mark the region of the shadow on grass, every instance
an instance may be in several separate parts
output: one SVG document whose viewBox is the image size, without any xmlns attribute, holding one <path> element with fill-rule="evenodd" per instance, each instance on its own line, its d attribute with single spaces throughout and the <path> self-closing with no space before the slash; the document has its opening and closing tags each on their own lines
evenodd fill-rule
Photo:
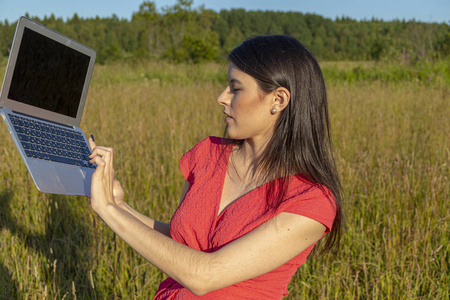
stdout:
<svg viewBox="0 0 450 300">
<path fill-rule="evenodd" d="M 0 298 L 11 299 L 17 299 L 17 289 L 18 285 L 16 281 L 13 279 L 13 275 L 7 267 L 5 266 L 3 261 L 0 261 Z M 9 227 L 10 223 L 11 225 L 10 215 L 8 211 L 9 206 L 8 205 L 11 199 L 11 192 L 2 192 L 0 195 L 0 231 L 4 228 Z M 3 244 L 6 241 L 2 241 Z"/>
<path fill-rule="evenodd" d="M 39 273 L 39 279 L 34 278 L 33 274 L 29 274 L 30 278 L 47 287 L 49 294 L 56 298 L 71 297 L 75 295 L 83 299 L 90 299 L 103 298 L 100 291 L 96 291 L 92 286 L 89 279 L 94 261 L 90 255 L 94 243 L 93 234 L 85 215 L 77 206 L 86 206 L 87 198 L 62 196 L 58 195 L 47 195 L 43 198 L 48 203 L 38 206 L 40 211 L 32 213 L 41 214 L 40 222 L 45 222 L 43 227 L 40 223 L 40 228 L 44 227 L 43 234 L 33 230 L 33 224 L 28 225 L 26 221 L 15 217 L 13 210 L 14 192 L 10 190 L 0 192 L 0 231 L 9 230 L 16 240 L 21 241 L 22 246 L 27 248 L 36 254 L 31 256 L 31 269 L 38 265 Z M 0 298 L 13 299 L 20 298 L 25 291 L 20 291 L 14 272 L 5 262 L 0 261 Z M 40 261 L 36 261 L 34 257 L 39 257 Z"/>
<path fill-rule="evenodd" d="M 3 299 L 17 299 L 17 283 L 12 277 L 12 275 L 8 269 L 0 262 L 0 298 Z"/>
</svg>

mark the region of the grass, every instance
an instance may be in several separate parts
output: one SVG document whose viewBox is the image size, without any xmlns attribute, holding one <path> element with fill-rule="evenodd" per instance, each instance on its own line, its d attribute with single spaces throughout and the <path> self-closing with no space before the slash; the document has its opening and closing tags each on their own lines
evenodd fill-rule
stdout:
<svg viewBox="0 0 450 300">
<path fill-rule="evenodd" d="M 356 85 L 331 87 L 330 92 L 330 110 L 333 117 L 334 138 L 337 162 L 342 173 L 346 193 L 347 231 L 339 258 L 318 259 L 310 266 L 315 270 L 300 269 L 298 273 L 299 283 L 293 286 L 293 293 L 298 293 L 298 298 L 311 298 L 380 299 L 444 299 L 448 298 L 449 274 L 449 228 L 448 223 L 450 215 L 448 176 L 449 146 L 448 141 L 449 131 L 446 121 L 449 114 L 447 89 L 436 89 L 407 83 L 391 87 L 380 83 L 368 83 Z M 318 273 L 310 290 L 306 290 L 302 283 L 311 284 L 303 279 Z"/>
<path fill-rule="evenodd" d="M 448 85 L 450 81 L 450 60 L 445 60 L 435 61 L 423 59 L 413 64 L 406 62 L 402 63 L 389 62 L 323 62 L 322 65 L 324 76 L 328 79 L 328 83 L 339 84 L 343 82 L 350 83 L 358 83 L 366 81 L 380 81 L 386 83 L 393 84 L 401 82 L 413 82 L 443 87 Z"/>
<path fill-rule="evenodd" d="M 323 63 L 328 89 L 335 154 L 342 177 L 346 194 L 347 231 L 338 256 L 311 257 L 298 271 L 289 286 L 291 299 L 448 299 L 450 282 L 449 178 L 449 80 L 401 77 L 391 81 L 374 75 L 351 78 L 340 75 L 355 73 L 355 68 L 361 68 L 362 72 L 384 74 L 404 67 L 361 63 L 352 65 Z M 0 299 L 138 299 L 151 298 L 165 276 L 139 256 L 120 240 L 90 211 L 88 198 L 40 194 L 36 189 L 4 126 L 0 126 Z M 127 201 L 138 210 L 167 223 L 177 206 L 183 183 L 178 159 L 199 140 L 209 135 L 221 135 L 223 131 L 221 110 L 214 100 L 224 86 L 225 68 L 220 65 L 170 65 L 162 63 L 136 62 L 96 67 L 81 127 L 100 144 L 113 146 L 117 157 L 115 161 L 116 175 L 124 187 Z M 435 72 L 442 69 L 445 63 L 430 66 L 423 72 Z"/>
</svg>

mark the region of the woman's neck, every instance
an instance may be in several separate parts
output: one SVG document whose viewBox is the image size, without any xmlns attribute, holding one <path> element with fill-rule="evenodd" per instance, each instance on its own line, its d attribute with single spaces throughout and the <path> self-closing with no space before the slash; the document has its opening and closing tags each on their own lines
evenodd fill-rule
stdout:
<svg viewBox="0 0 450 300">
<path fill-rule="evenodd" d="M 250 139 L 246 139 L 239 148 L 233 151 L 232 156 L 233 163 L 239 176 L 246 179 L 251 180 L 256 179 L 258 174 L 258 166 L 261 158 L 268 143 L 269 139 L 259 140 Z"/>
</svg>

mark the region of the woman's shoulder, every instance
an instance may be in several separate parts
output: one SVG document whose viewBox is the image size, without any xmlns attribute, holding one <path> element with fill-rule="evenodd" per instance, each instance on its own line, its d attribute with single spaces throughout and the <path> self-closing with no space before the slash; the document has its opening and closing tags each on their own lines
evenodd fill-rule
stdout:
<svg viewBox="0 0 450 300">
<path fill-rule="evenodd" d="M 199 142 L 191 149 L 182 155 L 180 162 L 181 169 L 183 174 L 186 179 L 189 178 L 190 173 L 196 170 L 202 170 L 206 168 L 212 168 L 218 165 L 223 165 L 226 160 L 222 161 L 221 157 L 226 158 L 222 156 L 226 151 L 228 145 L 232 145 L 231 140 L 219 137 L 211 136 L 204 139 Z"/>
<path fill-rule="evenodd" d="M 232 139 L 214 136 L 209 136 L 207 137 L 198 143 L 208 143 L 215 146 L 225 146 L 234 144 L 234 142 Z"/>
<path fill-rule="evenodd" d="M 310 193 L 320 196 L 328 197 L 332 195 L 330 191 L 325 185 L 317 183 L 314 183 L 314 182 L 303 175 L 294 175 L 290 177 L 290 191 L 296 193 Z"/>
<path fill-rule="evenodd" d="M 336 213 L 336 202 L 330 190 L 325 186 L 320 184 L 314 183 L 303 176 L 297 175 L 299 176 L 292 176 L 289 184 L 289 188 L 286 196 L 284 200 L 278 208 L 279 212 L 289 212 L 305 216 L 315 220 L 325 225 L 327 229 L 326 232 L 330 232 Z"/>
<path fill-rule="evenodd" d="M 219 137 L 214 136 L 210 136 L 205 138 L 196 144 L 190 151 L 200 152 L 201 153 L 216 149 L 222 149 L 227 146 L 233 144 L 233 141 L 230 139 Z"/>
</svg>

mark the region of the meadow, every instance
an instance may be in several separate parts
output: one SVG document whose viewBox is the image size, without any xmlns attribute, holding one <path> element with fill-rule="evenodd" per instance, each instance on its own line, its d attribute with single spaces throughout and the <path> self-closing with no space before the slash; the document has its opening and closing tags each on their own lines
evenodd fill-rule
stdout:
<svg viewBox="0 0 450 300">
<path fill-rule="evenodd" d="M 340 251 L 337 255 L 327 254 L 320 257 L 312 257 L 299 269 L 289 285 L 289 299 L 448 299 L 450 282 L 450 202 L 449 167 L 450 63 L 446 61 L 415 66 L 360 62 L 344 63 L 326 62 L 322 64 L 327 84 L 335 156 L 345 189 L 346 230 Z M 184 180 L 179 169 L 179 160 L 182 154 L 208 135 L 222 136 L 224 127 L 222 110 L 215 100 L 225 85 L 226 66 L 221 64 L 177 65 L 158 62 L 132 62 L 96 66 L 81 126 L 86 134 L 94 134 L 97 144 L 114 146 L 116 176 L 124 186 L 126 202 L 145 214 L 168 223 L 177 206 Z M 150 299 L 165 276 L 114 235 L 91 210 L 87 198 L 43 194 L 37 191 L 5 127 L 0 125 L 0 299 Z M 0 69 L 2 75 L 5 67 L 4 62 Z"/>
</svg>

